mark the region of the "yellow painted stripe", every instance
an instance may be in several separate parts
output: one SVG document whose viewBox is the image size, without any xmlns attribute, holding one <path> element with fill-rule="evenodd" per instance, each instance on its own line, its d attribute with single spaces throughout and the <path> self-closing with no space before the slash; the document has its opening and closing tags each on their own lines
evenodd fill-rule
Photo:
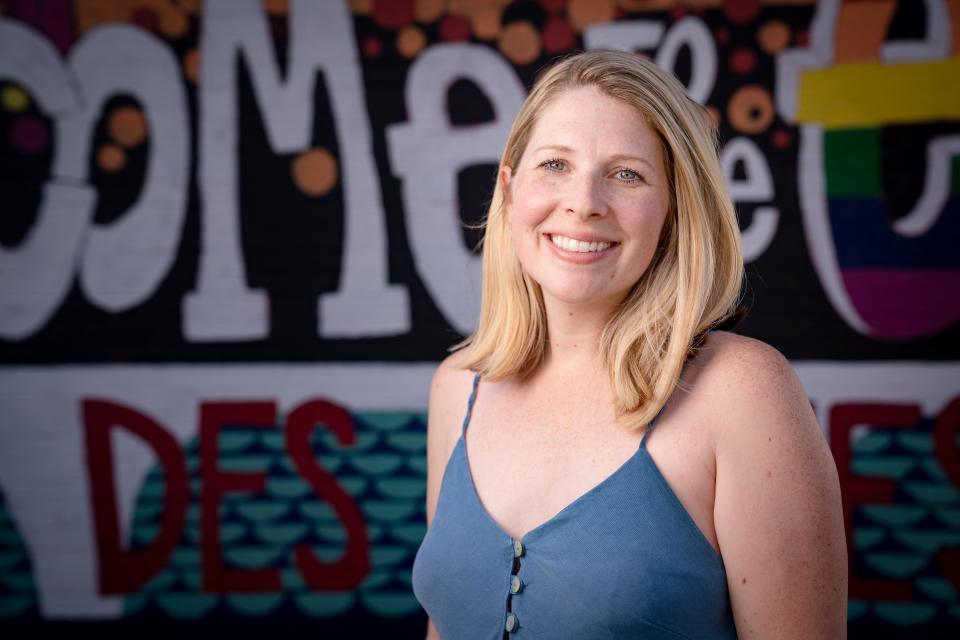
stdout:
<svg viewBox="0 0 960 640">
<path fill-rule="evenodd" d="M 876 62 L 843 64 L 828 69 L 804 71 L 799 79 L 797 121 L 804 123 L 818 123 L 830 128 L 878 126 L 893 123 L 904 123 L 939 120 L 960 120 L 960 59 L 956 57 L 937 62 L 882 64 Z"/>
</svg>

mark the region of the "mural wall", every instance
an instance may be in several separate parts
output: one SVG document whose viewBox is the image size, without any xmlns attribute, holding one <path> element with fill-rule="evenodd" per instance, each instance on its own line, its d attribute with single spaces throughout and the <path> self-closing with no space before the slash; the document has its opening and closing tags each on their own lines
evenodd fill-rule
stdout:
<svg viewBox="0 0 960 640">
<path fill-rule="evenodd" d="M 102 621 L 107 632 L 159 620 L 192 621 L 181 633 L 203 630 L 203 624 L 308 623 L 317 632 L 421 638 L 427 621 L 409 587 L 413 557 L 425 531 L 425 410 L 434 364 L 474 325 L 479 299 L 478 233 L 464 225 L 482 217 L 507 129 L 535 75 L 554 56 L 580 49 L 612 48 L 640 52 L 676 74 L 719 124 L 722 163 L 740 218 L 749 285 L 740 332 L 769 342 L 791 359 L 804 384 L 840 469 L 850 559 L 849 637 L 923 637 L 960 632 L 960 88 L 960 0 L 684 0 L 352 0 L 112 0 L 1 0 L 0 13 L 0 624 Z"/>
</svg>

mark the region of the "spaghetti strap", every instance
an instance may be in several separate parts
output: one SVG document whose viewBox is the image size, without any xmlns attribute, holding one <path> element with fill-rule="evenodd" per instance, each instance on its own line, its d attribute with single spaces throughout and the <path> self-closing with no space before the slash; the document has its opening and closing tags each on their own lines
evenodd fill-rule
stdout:
<svg viewBox="0 0 960 640">
<path fill-rule="evenodd" d="M 653 429 L 655 423 L 662 413 L 666 405 L 666 402 L 660 409 L 654 417 L 649 423 L 645 431 L 640 444 L 640 448 L 645 449 L 646 447 L 646 441 L 649 434 Z"/>
<path fill-rule="evenodd" d="M 469 423 L 472 414 L 472 410 L 475 400 L 481 373 L 477 372 L 474 376 L 471 393 L 469 398 L 467 410 L 462 426 L 462 434 L 464 434 Z"/>
</svg>

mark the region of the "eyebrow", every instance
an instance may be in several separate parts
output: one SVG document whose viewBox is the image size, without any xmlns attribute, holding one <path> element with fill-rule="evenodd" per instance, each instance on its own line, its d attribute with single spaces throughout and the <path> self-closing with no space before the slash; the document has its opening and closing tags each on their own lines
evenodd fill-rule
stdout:
<svg viewBox="0 0 960 640">
<path fill-rule="evenodd" d="M 610 160 L 618 161 L 625 160 L 633 160 L 641 162 L 647 165 L 653 170 L 657 169 L 652 162 L 644 157 L 627 154 L 616 154 L 610 157 Z M 543 145 L 534 150 L 535 153 L 545 150 L 555 150 L 567 153 L 573 152 L 573 149 L 564 145 Z"/>
</svg>

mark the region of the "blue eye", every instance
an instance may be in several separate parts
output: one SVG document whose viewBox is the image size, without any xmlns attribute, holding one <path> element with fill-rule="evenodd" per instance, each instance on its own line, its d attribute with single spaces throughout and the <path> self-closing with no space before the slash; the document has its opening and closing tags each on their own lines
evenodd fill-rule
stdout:
<svg viewBox="0 0 960 640">
<path fill-rule="evenodd" d="M 618 169 L 616 173 L 617 179 L 618 179 L 624 182 L 634 182 L 639 181 L 643 178 L 638 173 L 630 169 L 624 169 Z"/>
<path fill-rule="evenodd" d="M 549 170 L 554 171 L 561 171 L 566 167 L 563 161 L 559 159 L 549 159 L 540 164 L 540 166 Z"/>
</svg>

